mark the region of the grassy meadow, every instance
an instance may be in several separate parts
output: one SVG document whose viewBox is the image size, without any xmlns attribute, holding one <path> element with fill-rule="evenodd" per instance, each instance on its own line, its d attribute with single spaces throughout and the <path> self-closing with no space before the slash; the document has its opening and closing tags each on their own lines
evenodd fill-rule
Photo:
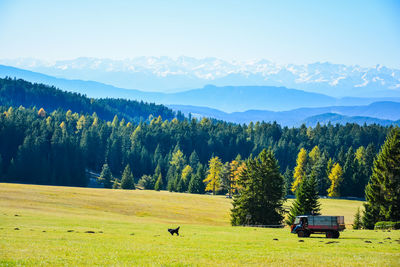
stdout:
<svg viewBox="0 0 400 267">
<path fill-rule="evenodd" d="M 367 266 L 400 266 L 400 231 L 353 231 L 349 225 L 339 239 L 326 239 L 322 235 L 301 239 L 290 233 L 288 228 L 278 229 L 231 227 L 229 221 L 230 200 L 220 196 L 198 195 L 137 190 L 133 191 L 11 184 L 0 183 L 0 266 L 17 266 L 21 265 L 40 266 L 92 266 L 105 265 L 128 266 L 203 266 L 208 265 L 235 266 L 242 265 L 265 266 Z M 328 215 L 344 215 L 347 223 L 351 223 L 356 210 L 363 203 L 358 201 L 322 199 L 322 213 Z M 167 232 L 167 228 L 180 226 L 182 235 L 173 237 Z"/>
</svg>

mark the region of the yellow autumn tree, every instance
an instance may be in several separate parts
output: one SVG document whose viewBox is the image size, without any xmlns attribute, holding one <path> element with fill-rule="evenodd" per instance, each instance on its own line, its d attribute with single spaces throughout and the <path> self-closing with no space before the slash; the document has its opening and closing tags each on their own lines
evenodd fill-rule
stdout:
<svg viewBox="0 0 400 267">
<path fill-rule="evenodd" d="M 356 151 L 355 153 L 355 157 L 359 164 L 361 165 L 365 165 L 365 158 L 366 150 L 364 146 L 360 146 Z"/>
<path fill-rule="evenodd" d="M 83 129 L 85 127 L 86 123 L 86 119 L 84 115 L 81 115 L 79 119 L 76 124 L 76 131 L 77 133 Z"/>
<path fill-rule="evenodd" d="M 190 175 L 192 174 L 193 170 L 191 166 L 190 165 L 186 165 L 183 169 L 182 172 L 181 177 L 183 181 L 187 184 L 188 184 L 190 179 Z"/>
<path fill-rule="evenodd" d="M 183 153 L 180 149 L 177 149 L 172 155 L 172 160 L 171 158 L 170 164 L 175 166 L 177 170 L 182 170 L 185 165 L 186 162 L 185 157 Z"/>
<path fill-rule="evenodd" d="M 239 187 L 237 183 L 237 182 L 239 179 L 240 174 L 242 173 L 245 167 L 245 162 L 242 162 L 237 160 L 233 160 L 230 164 L 230 179 L 231 183 L 230 194 L 232 194 L 236 193 Z"/>
<path fill-rule="evenodd" d="M 210 159 L 207 177 L 202 181 L 207 184 L 205 190 L 208 191 L 212 191 L 215 196 L 216 191 L 220 186 L 221 185 L 219 177 L 219 175 L 222 169 L 222 163 L 218 157 L 214 157 Z"/>
<path fill-rule="evenodd" d="M 327 192 L 329 197 L 339 197 L 340 195 L 339 188 L 340 184 L 343 179 L 342 174 L 343 176 L 343 172 L 341 166 L 340 167 L 339 163 L 335 163 L 333 166 L 331 171 L 328 177 L 331 182 L 331 186 L 328 188 Z"/>
<path fill-rule="evenodd" d="M 296 191 L 301 182 L 305 179 L 306 175 L 307 155 L 307 151 L 303 148 L 301 148 L 299 153 L 298 154 L 296 162 L 296 167 L 295 167 L 293 176 L 294 180 L 292 184 L 292 186 L 291 191 L 294 192 Z"/>
<path fill-rule="evenodd" d="M 321 155 L 321 154 L 320 150 L 318 146 L 315 146 L 311 151 L 309 154 L 310 166 L 313 166 L 319 159 Z"/>
<path fill-rule="evenodd" d="M 43 108 L 39 108 L 41 109 L 38 111 L 38 116 L 43 118 L 46 117 L 46 112 Z"/>
</svg>

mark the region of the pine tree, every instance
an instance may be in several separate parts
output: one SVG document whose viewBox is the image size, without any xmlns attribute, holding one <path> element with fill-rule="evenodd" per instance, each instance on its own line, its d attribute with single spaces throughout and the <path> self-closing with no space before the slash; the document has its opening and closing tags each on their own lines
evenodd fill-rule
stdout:
<svg viewBox="0 0 400 267">
<path fill-rule="evenodd" d="M 121 188 L 124 189 L 135 189 L 134 180 L 129 164 L 127 164 L 124 170 L 121 181 Z"/>
<path fill-rule="evenodd" d="M 284 174 L 283 175 L 285 183 L 285 190 L 286 194 L 290 194 L 292 193 L 291 189 L 291 185 L 293 181 L 293 174 L 288 165 L 287 167 Z"/>
<path fill-rule="evenodd" d="M 117 127 L 119 124 L 119 120 L 117 115 L 115 115 L 111 124 L 113 128 L 114 127 Z"/>
<path fill-rule="evenodd" d="M 301 148 L 298 154 L 296 162 L 296 166 L 294 170 L 292 188 L 291 187 L 292 192 L 295 192 L 300 183 L 304 180 L 307 174 L 307 151 L 303 148 Z"/>
<path fill-rule="evenodd" d="M 200 194 L 204 194 L 205 190 L 205 187 L 203 181 L 205 175 L 204 174 L 203 168 L 202 164 L 198 163 L 197 170 L 196 174 L 192 175 L 191 179 L 189 183 L 188 191 L 189 193 Z"/>
<path fill-rule="evenodd" d="M 316 178 L 311 174 L 307 179 L 305 183 L 305 187 L 304 187 L 307 198 L 307 202 L 305 203 L 304 212 L 308 214 L 311 214 L 317 215 L 321 214 L 319 213 L 321 209 L 320 207 L 321 205 L 319 201 L 318 186 L 318 184 Z"/>
<path fill-rule="evenodd" d="M 341 166 L 340 167 L 339 163 L 335 163 L 332 168 L 331 172 L 329 175 L 329 179 L 331 182 L 331 184 L 327 192 L 329 197 L 339 197 L 340 195 L 339 187 L 342 180 L 342 176 L 343 174 Z"/>
<path fill-rule="evenodd" d="M 105 188 L 111 188 L 112 186 L 112 174 L 110 169 L 108 165 L 109 164 L 104 164 L 102 168 L 102 170 L 100 176 L 101 181 L 103 184 Z"/>
<path fill-rule="evenodd" d="M 169 181 L 168 179 L 167 190 L 170 192 L 176 191 L 175 187 L 174 186 L 174 179 L 170 179 Z"/>
<path fill-rule="evenodd" d="M 221 182 L 221 188 L 223 192 L 224 193 L 228 192 L 230 197 L 231 195 L 231 188 L 232 184 L 231 177 L 231 171 L 230 164 L 229 162 L 225 162 L 227 163 L 223 164 L 221 170 L 219 174 L 219 179 Z"/>
<path fill-rule="evenodd" d="M 179 179 L 177 183 L 176 190 L 178 192 L 185 192 L 186 188 L 185 190 L 185 181 L 184 183 L 183 179 Z"/>
<path fill-rule="evenodd" d="M 400 221 L 400 150 L 400 128 L 395 126 L 389 133 L 377 157 L 374 162 L 372 175 L 365 191 L 366 198 L 367 202 L 365 206 L 364 216 L 367 223 L 366 228 L 372 228 L 372 224 L 373 224 L 381 220 L 392 221 Z"/>
<path fill-rule="evenodd" d="M 241 174 L 238 183 L 240 187 L 238 194 L 234 195 L 233 200 L 233 208 L 231 211 L 231 221 L 232 225 L 257 224 L 265 225 L 274 224 L 280 224 L 283 219 L 283 215 L 284 211 L 282 206 L 285 199 L 284 184 L 283 178 L 279 170 L 279 166 L 272 151 L 264 149 L 256 158 L 249 158 L 246 164 L 246 167 Z"/>
<path fill-rule="evenodd" d="M 154 187 L 154 190 L 159 191 L 163 189 L 163 181 L 161 173 L 160 173 L 157 179 L 156 183 Z"/>
<path fill-rule="evenodd" d="M 340 187 L 339 191 L 342 197 L 343 196 L 355 196 L 356 186 L 358 181 L 356 160 L 355 159 L 355 155 L 354 151 L 352 147 L 350 147 L 345 157 L 345 162 L 343 168 L 343 176 L 342 174 L 343 179 L 339 186 Z"/>
<path fill-rule="evenodd" d="M 197 166 L 199 162 L 199 158 L 196 151 L 194 150 L 191 154 L 189 158 L 189 165 L 196 171 Z"/>
<path fill-rule="evenodd" d="M 304 214 L 303 209 L 302 203 L 304 203 L 306 198 L 306 197 L 305 193 L 303 189 L 304 185 L 304 182 L 301 182 L 296 191 L 296 198 L 293 202 L 291 207 L 290 208 L 287 220 L 286 219 L 286 223 L 289 225 L 292 225 L 294 221 L 296 216 L 302 215 Z"/>
<path fill-rule="evenodd" d="M 175 173 L 175 169 L 176 171 L 175 165 L 170 165 L 169 169 L 168 167 L 167 178 L 167 190 L 171 192 L 174 191 L 175 191 L 174 185 Z"/>
<path fill-rule="evenodd" d="M 320 208 L 319 197 L 318 193 L 317 182 L 314 176 L 311 175 L 305 179 L 299 186 L 296 192 L 296 198 L 291 207 L 289 213 L 288 220 L 286 221 L 289 225 L 293 224 L 295 217 L 301 215 L 319 215 Z"/>
<path fill-rule="evenodd" d="M 188 188 L 188 186 L 193 174 L 193 169 L 190 165 L 186 165 L 183 169 L 182 171 L 181 178 L 182 182 L 182 186 L 181 190 L 184 190 L 182 191 L 177 190 L 180 192 L 186 192 Z"/>
<path fill-rule="evenodd" d="M 328 188 L 327 184 L 328 176 L 326 175 L 327 163 L 327 159 L 325 155 L 326 154 L 322 154 L 311 168 L 311 173 L 310 175 L 314 176 L 317 182 L 318 193 L 321 195 L 326 193 L 327 188 Z"/>
<path fill-rule="evenodd" d="M 155 181 L 154 181 L 152 176 L 147 175 L 143 175 L 139 181 L 138 184 L 145 189 L 149 190 L 153 190 L 155 185 Z"/>
<path fill-rule="evenodd" d="M 357 229 L 361 229 L 361 221 L 360 208 L 358 208 L 356 213 L 354 217 L 353 228 L 354 229 L 359 230 Z"/>
<path fill-rule="evenodd" d="M 161 170 L 161 166 L 160 161 L 157 165 L 153 175 L 153 178 L 156 182 L 157 180 L 160 175 L 161 174 L 162 174 Z"/>
</svg>

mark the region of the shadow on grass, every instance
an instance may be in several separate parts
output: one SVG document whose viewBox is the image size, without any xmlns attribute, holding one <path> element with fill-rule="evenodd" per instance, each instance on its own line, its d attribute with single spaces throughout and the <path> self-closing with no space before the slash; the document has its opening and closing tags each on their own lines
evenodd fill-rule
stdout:
<svg viewBox="0 0 400 267">
<path fill-rule="evenodd" d="M 329 240 L 327 241 L 332 240 L 370 240 L 375 238 L 359 237 L 346 237 L 332 238 L 328 238 L 324 236 L 311 236 L 306 239 L 318 239 Z"/>
</svg>

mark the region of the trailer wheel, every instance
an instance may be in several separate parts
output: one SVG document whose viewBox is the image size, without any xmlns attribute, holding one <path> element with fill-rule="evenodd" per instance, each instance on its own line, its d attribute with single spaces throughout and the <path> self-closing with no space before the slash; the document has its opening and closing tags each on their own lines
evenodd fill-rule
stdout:
<svg viewBox="0 0 400 267">
<path fill-rule="evenodd" d="M 305 237 L 310 237 L 311 233 L 310 231 L 305 231 L 304 236 Z"/>
<path fill-rule="evenodd" d="M 333 234 L 333 238 L 339 238 L 340 234 L 338 231 L 335 231 Z"/>
<path fill-rule="evenodd" d="M 326 234 L 326 238 L 333 238 L 334 236 L 334 232 L 332 231 L 327 231 Z"/>
<path fill-rule="evenodd" d="M 301 230 L 297 232 L 298 237 L 305 237 L 305 232 Z"/>
</svg>

